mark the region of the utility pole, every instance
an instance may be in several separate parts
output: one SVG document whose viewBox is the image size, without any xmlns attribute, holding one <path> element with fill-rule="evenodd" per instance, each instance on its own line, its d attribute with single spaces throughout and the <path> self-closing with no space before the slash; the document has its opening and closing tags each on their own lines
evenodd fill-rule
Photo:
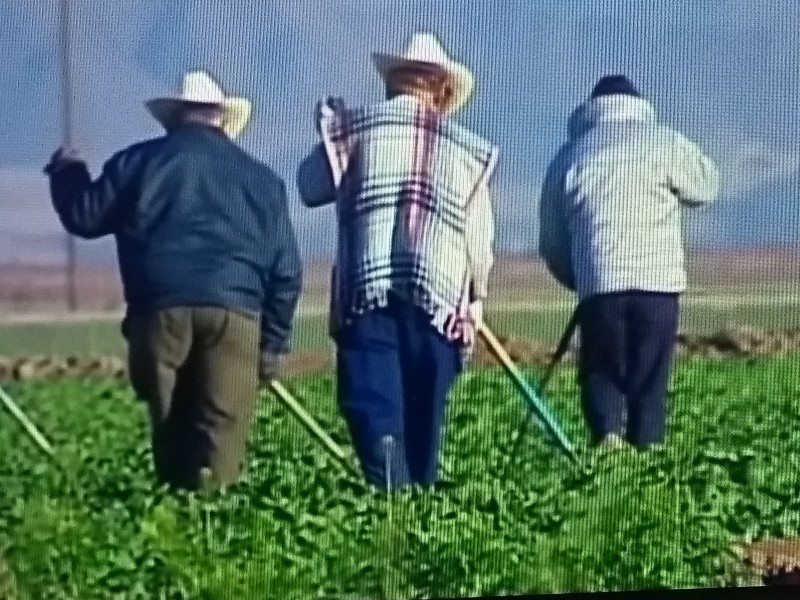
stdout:
<svg viewBox="0 0 800 600">
<path fill-rule="evenodd" d="M 72 88 L 70 59 L 71 55 L 70 22 L 70 9 L 69 0 L 60 0 L 61 16 L 60 15 L 61 26 L 62 90 L 62 144 L 66 147 L 72 147 L 73 140 L 72 121 Z M 74 237 L 67 232 L 66 237 L 66 284 L 67 304 L 69 312 L 75 312 L 77 308 L 76 255 L 76 245 Z"/>
</svg>

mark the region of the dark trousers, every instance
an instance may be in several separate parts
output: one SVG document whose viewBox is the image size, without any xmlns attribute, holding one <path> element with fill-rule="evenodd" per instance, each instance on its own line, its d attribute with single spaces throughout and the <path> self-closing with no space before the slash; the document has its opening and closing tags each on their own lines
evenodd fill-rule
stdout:
<svg viewBox="0 0 800 600">
<path fill-rule="evenodd" d="M 181 307 L 126 318 L 123 328 L 129 347 L 129 376 L 136 394 L 148 404 L 152 428 L 152 448 L 156 474 L 159 481 L 181 489 L 196 489 L 201 486 L 218 487 L 234 483 L 239 476 L 244 462 L 246 444 L 257 398 L 260 327 L 260 317 L 214 307 Z"/>
<path fill-rule="evenodd" d="M 580 324 L 581 338 L 579 373 L 584 411 L 593 436 L 597 442 L 611 433 L 623 435 L 632 444 L 643 447 L 664 441 L 666 425 L 666 396 L 678 327 L 679 299 L 677 294 L 652 293 L 634 291 L 594 296 L 582 302 L 580 310 Z M 625 422 L 627 408 L 627 429 Z"/>
<path fill-rule="evenodd" d="M 461 369 L 461 357 L 458 347 L 447 340 L 430 325 L 430 318 L 418 308 L 394 300 L 387 309 L 374 310 L 359 317 L 336 334 L 339 405 L 348 425 L 351 437 L 366 480 L 381 490 L 386 490 L 388 465 L 392 488 L 416 484 L 429 487 L 437 481 L 443 424 L 449 392 Z"/>
</svg>

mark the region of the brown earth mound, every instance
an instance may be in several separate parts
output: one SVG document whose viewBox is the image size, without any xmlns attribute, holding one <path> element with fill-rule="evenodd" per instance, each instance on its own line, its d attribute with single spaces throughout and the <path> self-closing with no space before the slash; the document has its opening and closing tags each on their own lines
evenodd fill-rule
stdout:
<svg viewBox="0 0 800 600">
<path fill-rule="evenodd" d="M 765 330 L 745 326 L 730 328 L 708 336 L 689 334 L 679 334 L 676 346 L 677 355 L 682 358 L 691 357 L 699 357 L 719 359 L 734 358 L 777 357 L 800 351 L 800 328 L 785 330 Z M 555 351 L 554 346 L 526 339 L 498 336 L 498 340 L 502 343 L 508 353 L 517 364 L 532 366 L 544 366 L 550 361 Z M 475 356 L 475 362 L 480 366 L 497 364 L 485 344 L 480 343 Z M 571 347 L 563 358 L 568 361 L 574 359 L 577 347 Z"/>
<path fill-rule="evenodd" d="M 742 560 L 745 565 L 761 575 L 763 584 L 770 586 L 800 586 L 800 538 L 786 538 L 784 539 L 766 539 L 734 546 L 733 551 Z"/>
<path fill-rule="evenodd" d="M 679 357 L 702 357 L 714 359 L 767 357 L 781 356 L 800 351 L 800 328 L 789 330 L 762 330 L 749 327 L 736 327 L 708 336 L 681 334 L 678 338 L 676 351 Z M 126 374 L 126 362 L 122 356 L 77 356 L 63 357 L 40 355 L 15 358 L 0 357 L 0 381 L 18 380 L 29 381 L 33 380 L 42 381 L 81 378 L 124 378 Z M 497 336 L 514 362 L 520 365 L 543 368 L 551 359 L 555 350 L 553 345 L 533 340 L 504 336 Z M 293 354 L 287 357 L 282 369 L 283 376 L 296 376 L 309 375 L 329 371 L 333 368 L 333 353 L 316 351 Z M 482 341 L 476 351 L 472 364 L 479 367 L 496 366 L 498 362 Z M 563 359 L 568 362 L 574 359 L 575 348 L 570 348 Z"/>
</svg>

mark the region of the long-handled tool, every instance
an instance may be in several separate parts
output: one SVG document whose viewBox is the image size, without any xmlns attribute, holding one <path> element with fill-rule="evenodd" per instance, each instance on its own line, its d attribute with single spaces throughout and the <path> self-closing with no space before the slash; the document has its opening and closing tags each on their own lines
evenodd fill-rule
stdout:
<svg viewBox="0 0 800 600">
<path fill-rule="evenodd" d="M 2 387 L 0 387 L 0 400 L 7 409 L 17 420 L 23 427 L 27 433 L 40 449 L 52 457 L 54 454 L 53 448 L 44 436 L 17 405 Z"/>
<path fill-rule="evenodd" d="M 70 8 L 69 0 L 61 0 L 60 6 L 61 34 L 62 115 L 62 145 L 66 148 L 72 148 L 73 140 L 72 113 L 72 104 L 71 55 Z M 69 312 L 77 311 L 77 298 L 76 275 L 77 264 L 76 259 L 76 245 L 75 238 L 67 232 L 66 237 L 67 301 Z"/>
<path fill-rule="evenodd" d="M 341 466 L 351 475 L 358 475 L 348 461 L 347 455 L 341 447 L 335 443 L 325 431 L 280 382 L 273 380 L 270 383 L 270 387 L 273 392 L 278 398 L 298 419 L 301 423 L 311 434 L 316 439 L 323 445 L 328 452 L 336 461 Z"/>
<path fill-rule="evenodd" d="M 579 321 L 578 309 L 576 308 L 571 317 L 564 331 L 554 354 L 537 388 L 539 395 L 543 395 L 546 387 L 555 371 L 555 368 L 566 353 Z M 532 413 L 528 412 L 517 432 L 513 448 L 509 453 L 509 464 L 512 462 L 518 451 L 530 425 L 533 417 Z"/>
<path fill-rule="evenodd" d="M 579 313 L 576 307 L 564 331 L 554 354 L 543 377 L 540 382 L 539 388 L 541 394 L 555 371 L 555 368 L 565 354 L 573 337 L 574 333 L 577 328 L 579 321 Z"/>
<path fill-rule="evenodd" d="M 527 382 L 502 345 L 487 326 L 483 325 L 479 331 L 492 352 L 500 362 L 522 394 L 528 407 L 539 419 L 551 433 L 567 456 L 576 464 L 580 466 L 580 461 L 572 444 L 545 404 L 540 396 Z"/>
</svg>

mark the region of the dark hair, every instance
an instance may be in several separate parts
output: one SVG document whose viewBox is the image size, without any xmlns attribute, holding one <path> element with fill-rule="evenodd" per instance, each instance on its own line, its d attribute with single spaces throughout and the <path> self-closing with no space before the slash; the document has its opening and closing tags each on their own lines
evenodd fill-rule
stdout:
<svg viewBox="0 0 800 600">
<path fill-rule="evenodd" d="M 623 94 L 638 97 L 642 96 L 632 82 L 624 75 L 609 75 L 601 78 L 596 84 L 591 94 L 591 98 L 596 98 L 601 96 L 617 94 Z"/>
</svg>

